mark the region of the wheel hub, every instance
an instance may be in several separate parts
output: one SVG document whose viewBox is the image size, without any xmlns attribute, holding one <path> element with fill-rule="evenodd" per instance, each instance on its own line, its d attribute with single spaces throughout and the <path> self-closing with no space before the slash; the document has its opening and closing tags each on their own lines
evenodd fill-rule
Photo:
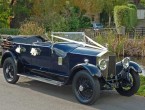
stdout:
<svg viewBox="0 0 145 110">
<path fill-rule="evenodd" d="M 8 66 L 5 71 L 6 71 L 7 75 L 9 75 L 10 78 L 13 78 L 12 71 L 11 67 L 9 66 Z"/>
<path fill-rule="evenodd" d="M 8 67 L 7 69 L 6 67 L 6 73 L 10 72 L 9 71 Z"/>
<path fill-rule="evenodd" d="M 84 90 L 84 88 L 81 84 L 79 87 L 79 91 L 83 92 L 82 91 Z"/>
</svg>

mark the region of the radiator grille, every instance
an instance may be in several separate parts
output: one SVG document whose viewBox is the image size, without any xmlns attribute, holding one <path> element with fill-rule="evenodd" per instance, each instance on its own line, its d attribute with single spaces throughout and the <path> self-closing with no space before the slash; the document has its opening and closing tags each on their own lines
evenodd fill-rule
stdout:
<svg viewBox="0 0 145 110">
<path fill-rule="evenodd" d="M 113 56 L 109 56 L 109 60 L 108 69 L 108 78 L 112 78 L 116 73 L 116 56 L 114 54 Z"/>
</svg>

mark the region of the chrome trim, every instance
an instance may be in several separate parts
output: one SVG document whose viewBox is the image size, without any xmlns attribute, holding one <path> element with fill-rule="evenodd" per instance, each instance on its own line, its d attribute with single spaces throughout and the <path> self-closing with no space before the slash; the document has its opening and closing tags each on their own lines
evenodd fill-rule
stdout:
<svg viewBox="0 0 145 110">
<path fill-rule="evenodd" d="M 99 57 L 100 57 L 104 55 L 104 54 L 108 52 L 107 48 L 106 50 L 103 51 L 96 56 Z"/>
</svg>

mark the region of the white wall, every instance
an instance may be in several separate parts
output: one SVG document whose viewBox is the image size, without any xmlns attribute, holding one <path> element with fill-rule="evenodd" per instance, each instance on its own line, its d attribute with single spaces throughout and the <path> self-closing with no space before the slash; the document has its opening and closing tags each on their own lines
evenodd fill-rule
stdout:
<svg viewBox="0 0 145 110">
<path fill-rule="evenodd" d="M 145 19 L 145 10 L 143 9 L 138 9 L 137 11 L 137 15 L 138 19 Z"/>
</svg>

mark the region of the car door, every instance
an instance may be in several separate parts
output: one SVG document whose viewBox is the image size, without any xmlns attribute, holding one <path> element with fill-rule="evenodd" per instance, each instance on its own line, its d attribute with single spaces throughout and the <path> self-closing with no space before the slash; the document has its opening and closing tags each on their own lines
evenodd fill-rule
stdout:
<svg viewBox="0 0 145 110">
<path fill-rule="evenodd" d="M 50 69 L 51 63 L 51 48 L 50 50 L 51 46 L 52 45 L 45 45 L 33 44 L 30 51 L 32 60 L 32 64 L 33 70 L 32 71 L 39 74 L 39 75 L 46 76 L 47 76 L 48 71 L 50 71 L 51 67 Z M 33 55 L 31 52 L 33 51 L 31 50 L 35 50 L 39 52 L 37 55 Z"/>
<path fill-rule="evenodd" d="M 30 66 L 31 68 L 31 53 L 30 55 L 31 44 L 20 43 L 16 43 L 15 46 L 15 50 L 21 60 L 21 61 L 24 65 L 25 66 L 29 68 Z"/>
<path fill-rule="evenodd" d="M 66 57 L 65 60 L 57 54 L 56 53 L 53 49 L 53 52 L 51 48 L 52 45 L 34 45 L 33 44 L 32 49 L 38 49 L 40 50 L 40 54 L 35 56 L 36 55 L 32 55 L 32 59 L 33 71 L 36 72 L 41 75 L 45 76 L 49 75 L 48 76 L 51 74 L 55 75 L 59 75 L 63 76 L 67 75 L 67 65 L 66 67 L 67 63 L 64 61 L 66 61 Z M 61 60 L 63 61 L 60 61 Z"/>
</svg>

